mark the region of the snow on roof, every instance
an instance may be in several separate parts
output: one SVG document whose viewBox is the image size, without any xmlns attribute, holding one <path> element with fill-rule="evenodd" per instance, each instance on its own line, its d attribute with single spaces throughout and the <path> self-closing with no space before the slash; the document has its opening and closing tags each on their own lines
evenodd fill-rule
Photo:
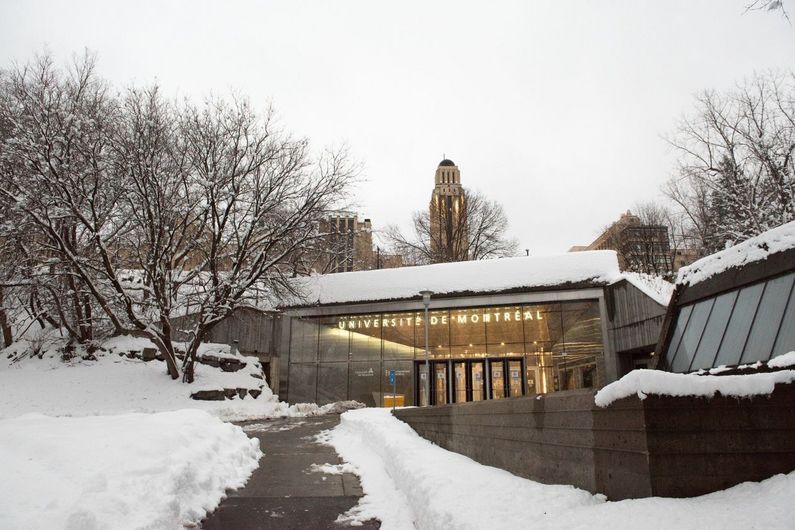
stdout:
<svg viewBox="0 0 795 530">
<path fill-rule="evenodd" d="M 640 273 L 628 272 L 623 272 L 622 277 L 656 302 L 663 306 L 667 306 L 669 303 L 674 290 L 674 284 L 671 283 L 658 276 Z"/>
<path fill-rule="evenodd" d="M 680 269 L 677 278 L 677 285 L 693 285 L 731 268 L 743 266 L 755 262 L 765 260 L 769 256 L 795 247 L 795 220 L 776 228 L 772 229 L 729 248 L 703 258 L 686 267 Z"/>
<path fill-rule="evenodd" d="M 343 303 L 395 300 L 417 298 L 421 290 L 430 290 L 436 295 L 446 295 L 493 292 L 562 286 L 568 284 L 588 283 L 607 285 L 621 276 L 615 251 L 588 251 L 551 256 L 535 256 L 436 264 L 432 265 L 311 276 L 298 279 L 298 287 L 304 295 L 302 299 L 284 303 L 289 307 Z"/>
</svg>

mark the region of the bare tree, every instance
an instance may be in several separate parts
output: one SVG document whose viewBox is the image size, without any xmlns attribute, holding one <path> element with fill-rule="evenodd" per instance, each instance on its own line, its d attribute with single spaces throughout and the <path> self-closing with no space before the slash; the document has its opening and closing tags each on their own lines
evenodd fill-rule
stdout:
<svg viewBox="0 0 795 530">
<path fill-rule="evenodd" d="M 667 185 L 666 194 L 682 208 L 705 248 L 710 251 L 720 250 L 728 243 L 750 237 L 795 219 L 795 183 L 793 179 L 795 146 L 795 81 L 791 75 L 770 74 L 756 76 L 725 95 L 708 90 L 697 96 L 697 111 L 681 121 L 669 142 L 679 153 L 679 170 Z"/>
<path fill-rule="evenodd" d="M 451 216 L 452 222 L 445 226 L 433 222 L 432 211 L 416 211 L 413 215 L 413 233 L 407 237 L 395 226 L 388 227 L 384 234 L 385 238 L 393 248 L 393 252 L 404 256 L 404 262 L 411 264 L 422 264 L 457 261 L 475 260 L 513 256 L 517 251 L 517 242 L 504 236 L 508 226 L 507 218 L 501 205 L 495 201 L 487 199 L 482 194 L 465 189 L 463 196 L 463 208 L 458 215 Z"/>
<path fill-rule="evenodd" d="M 754 0 L 747 4 L 746 5 L 746 11 L 777 11 L 788 21 L 790 21 L 789 15 L 786 9 L 785 9 L 783 0 Z"/>
<path fill-rule="evenodd" d="M 209 331 L 240 304 L 254 298 L 291 290 L 289 258 L 317 235 L 317 218 L 344 198 L 356 174 L 344 149 L 312 158 L 306 139 L 295 139 L 275 127 L 271 111 L 260 117 L 245 100 L 208 100 L 201 106 L 165 100 L 155 87 L 142 90 L 130 89 L 121 99 L 110 95 L 106 85 L 94 74 L 95 61 L 88 55 L 65 75 L 45 55 L 34 64 L 11 72 L 3 89 L 1 113 L 12 129 L 3 142 L 0 197 L 34 228 L 30 236 L 41 250 L 33 253 L 38 279 L 28 282 L 30 289 L 46 288 L 53 308 L 44 312 L 80 343 L 93 339 L 96 325 L 111 333 L 135 332 L 149 337 L 164 355 L 170 376 L 192 382 L 197 347 Z M 175 339 L 178 333 L 189 335 L 180 367 Z M 189 329 L 177 329 L 175 322 L 190 322 Z M 63 283 L 45 282 L 52 276 Z"/>
</svg>

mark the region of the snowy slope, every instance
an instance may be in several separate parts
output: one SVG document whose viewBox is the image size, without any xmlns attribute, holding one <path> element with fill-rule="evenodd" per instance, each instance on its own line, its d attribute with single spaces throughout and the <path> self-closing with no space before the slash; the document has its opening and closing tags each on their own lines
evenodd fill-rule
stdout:
<svg viewBox="0 0 795 530">
<path fill-rule="evenodd" d="M 759 483 L 744 483 L 727 490 L 691 499 L 651 498 L 607 503 L 604 497 L 569 486 L 546 485 L 517 477 L 503 470 L 482 465 L 462 455 L 447 451 L 421 438 L 408 426 L 383 409 L 364 409 L 345 413 L 340 424 L 324 437 L 360 475 L 365 496 L 342 520 L 361 521 L 374 517 L 381 518 L 383 530 L 437 529 L 442 528 L 468 529 L 565 528 L 657 529 L 708 528 L 722 529 L 775 528 L 795 528 L 792 504 L 795 493 L 795 473 L 775 476 Z"/>
<path fill-rule="evenodd" d="M 261 454 L 257 438 L 249 439 L 241 428 L 221 421 L 199 410 L 183 410 L 174 412 L 77 418 L 55 418 L 34 414 L 0 421 L 0 529 L 97 529 L 101 528 L 130 529 L 140 528 L 177 529 L 199 521 L 224 498 L 226 489 L 242 486 L 256 467 Z"/>
<path fill-rule="evenodd" d="M 770 230 L 724 250 L 703 258 L 686 267 L 680 268 L 677 278 L 677 285 L 693 285 L 731 268 L 738 267 L 751 263 L 764 260 L 769 256 L 795 247 L 795 221 Z"/>
<path fill-rule="evenodd" d="M 289 301 L 285 305 L 299 305 L 347 303 L 383 300 L 394 300 L 418 297 L 419 290 L 432 290 L 436 295 L 487 292 L 526 288 L 552 287 L 571 283 L 588 282 L 607 284 L 616 280 L 620 275 L 615 251 L 589 251 L 550 256 L 505 258 L 499 259 L 438 264 L 423 266 L 320 275 L 296 279 L 296 284 L 303 294 L 302 299 Z"/>
</svg>

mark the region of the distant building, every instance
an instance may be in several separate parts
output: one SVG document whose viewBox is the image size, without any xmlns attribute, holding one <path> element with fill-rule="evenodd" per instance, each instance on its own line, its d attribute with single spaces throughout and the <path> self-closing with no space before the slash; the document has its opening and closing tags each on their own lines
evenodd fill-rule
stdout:
<svg viewBox="0 0 795 530">
<path fill-rule="evenodd" d="M 394 268 L 402 266 L 402 257 L 398 255 L 386 254 L 373 247 L 372 224 L 370 219 L 359 220 L 358 216 L 355 212 L 339 210 L 330 213 L 320 222 L 319 229 L 323 236 L 320 256 L 314 268 L 317 272 L 326 273 L 333 273 L 359 271 L 386 268 Z"/>
<path fill-rule="evenodd" d="M 328 273 L 348 272 L 369 269 L 373 259 L 372 225 L 370 218 L 360 222 L 357 214 L 349 211 L 333 211 L 320 221 L 319 231 L 324 234 L 322 247 L 323 253 L 316 267 L 319 272 Z"/>
<path fill-rule="evenodd" d="M 627 270 L 649 274 L 662 275 L 674 273 L 674 256 L 671 248 L 667 226 L 643 224 L 639 217 L 627 211 L 616 222 L 611 225 L 588 246 L 574 246 L 568 251 L 573 252 L 588 250 L 616 250 L 621 270 Z"/>
<path fill-rule="evenodd" d="M 437 167 L 435 175 L 435 185 L 429 206 L 430 232 L 430 243 L 431 251 L 435 258 L 434 261 L 446 262 L 467 260 L 469 255 L 466 210 L 466 200 L 464 190 L 461 184 L 460 171 L 453 161 L 445 158 Z"/>
</svg>

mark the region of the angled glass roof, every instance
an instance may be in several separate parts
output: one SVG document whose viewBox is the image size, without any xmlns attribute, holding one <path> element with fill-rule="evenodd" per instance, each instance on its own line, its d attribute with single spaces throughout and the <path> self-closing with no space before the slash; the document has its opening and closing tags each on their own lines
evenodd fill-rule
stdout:
<svg viewBox="0 0 795 530">
<path fill-rule="evenodd" d="M 709 297 L 680 307 L 669 343 L 663 358 L 666 367 L 673 372 L 686 372 L 726 365 L 730 366 L 768 360 L 775 356 L 795 350 L 795 271 Z"/>
</svg>

